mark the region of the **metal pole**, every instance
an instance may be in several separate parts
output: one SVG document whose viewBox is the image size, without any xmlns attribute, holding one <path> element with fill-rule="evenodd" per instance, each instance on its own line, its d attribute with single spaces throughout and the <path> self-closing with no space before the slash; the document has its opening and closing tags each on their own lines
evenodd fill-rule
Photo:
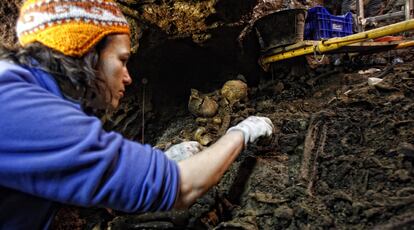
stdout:
<svg viewBox="0 0 414 230">
<path fill-rule="evenodd" d="M 386 19 L 401 18 L 401 19 L 405 17 L 406 17 L 406 15 L 405 11 L 398 11 L 400 12 L 395 12 L 382 15 L 375 16 L 373 17 L 369 17 L 362 20 L 362 24 L 365 25 L 369 23 L 381 21 Z"/>
<path fill-rule="evenodd" d="M 405 20 L 409 20 L 410 18 L 410 0 L 406 0 L 405 3 L 405 8 L 404 6 L 405 14 Z"/>
<path fill-rule="evenodd" d="M 357 17 L 358 31 L 360 32 L 364 31 L 364 25 L 362 24 L 362 20 L 365 18 L 364 13 L 364 4 L 363 0 L 356 0 L 357 13 Z"/>
<path fill-rule="evenodd" d="M 284 52 L 261 58 L 260 62 L 263 67 L 267 64 L 281 60 L 314 53 L 315 52 L 322 53 L 340 48 L 340 47 L 359 42 L 369 39 L 372 39 L 411 30 L 414 30 L 414 19 L 410 19 L 412 20 L 405 21 L 390 25 L 382 27 L 368 31 L 355 34 L 344 37 L 339 37 L 333 38 L 323 41 L 315 41 L 315 45 L 301 48 L 294 50 Z"/>
</svg>

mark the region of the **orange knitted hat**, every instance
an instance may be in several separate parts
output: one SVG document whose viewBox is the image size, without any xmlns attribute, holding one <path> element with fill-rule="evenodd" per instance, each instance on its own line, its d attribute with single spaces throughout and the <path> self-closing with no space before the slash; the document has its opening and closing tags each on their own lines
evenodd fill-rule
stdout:
<svg viewBox="0 0 414 230">
<path fill-rule="evenodd" d="M 20 43 L 23 47 L 36 41 L 41 43 L 46 46 L 56 50 L 68 56 L 81 57 L 100 41 L 103 37 L 110 34 L 121 33 L 130 34 L 129 26 L 124 16 L 114 1 L 110 0 L 26 0 L 22 6 L 16 28 L 18 38 Z"/>
</svg>

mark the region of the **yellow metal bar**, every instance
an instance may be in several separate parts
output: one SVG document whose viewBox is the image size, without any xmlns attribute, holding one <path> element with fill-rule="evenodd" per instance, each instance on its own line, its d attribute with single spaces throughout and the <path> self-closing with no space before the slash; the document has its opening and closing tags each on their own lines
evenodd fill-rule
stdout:
<svg viewBox="0 0 414 230">
<path fill-rule="evenodd" d="M 321 41 L 326 45 L 333 44 L 340 42 L 344 42 L 361 39 L 363 38 L 368 39 L 374 39 L 380 37 L 405 31 L 414 29 L 414 20 L 409 20 L 401 22 L 382 27 L 367 31 L 351 35 L 344 37 L 331 38 L 331 39 L 325 41 Z"/>
<path fill-rule="evenodd" d="M 408 42 L 404 42 L 399 44 L 394 48 L 399 49 L 400 49 L 409 47 L 414 46 L 414 41 L 406 41 Z"/>
<path fill-rule="evenodd" d="M 270 56 L 264 57 L 260 60 L 261 65 L 263 66 L 270 63 L 282 60 L 313 53 L 315 52 L 322 53 L 334 50 L 344 46 L 363 41 L 368 39 L 372 39 L 402 32 L 410 30 L 414 30 L 414 19 L 413 19 L 393 24 L 379 28 L 351 35 L 344 37 L 333 38 L 326 40 L 319 41 L 315 41 L 314 45 L 275 54 Z"/>
<path fill-rule="evenodd" d="M 368 31 L 364 32 L 363 32 L 351 35 L 344 37 L 337 37 L 326 40 L 322 40 L 321 43 L 322 41 L 324 45 L 328 45 L 335 44 L 339 42 L 343 42 L 358 41 L 364 40 L 368 39 L 368 35 L 366 34 Z"/>
</svg>

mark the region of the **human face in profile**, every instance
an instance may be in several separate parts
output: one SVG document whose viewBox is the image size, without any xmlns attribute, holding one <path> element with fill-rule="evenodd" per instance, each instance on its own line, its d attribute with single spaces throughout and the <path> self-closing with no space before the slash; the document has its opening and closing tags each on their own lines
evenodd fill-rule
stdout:
<svg viewBox="0 0 414 230">
<path fill-rule="evenodd" d="M 131 84 L 132 80 L 130 76 L 126 65 L 130 56 L 130 39 L 129 35 L 125 34 L 117 34 L 113 35 L 109 35 L 106 39 L 106 42 L 99 55 L 99 59 L 97 67 L 98 77 L 106 83 L 106 89 L 105 101 L 112 109 L 116 109 L 119 105 L 120 100 L 125 94 L 125 90 L 126 86 Z"/>
</svg>

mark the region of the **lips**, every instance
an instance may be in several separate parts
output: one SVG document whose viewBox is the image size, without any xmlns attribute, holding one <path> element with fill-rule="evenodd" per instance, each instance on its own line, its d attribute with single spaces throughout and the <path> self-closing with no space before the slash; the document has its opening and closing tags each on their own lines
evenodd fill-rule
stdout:
<svg viewBox="0 0 414 230">
<path fill-rule="evenodd" d="M 125 92 L 123 91 L 119 91 L 119 94 L 120 98 L 124 97 Z"/>
</svg>

